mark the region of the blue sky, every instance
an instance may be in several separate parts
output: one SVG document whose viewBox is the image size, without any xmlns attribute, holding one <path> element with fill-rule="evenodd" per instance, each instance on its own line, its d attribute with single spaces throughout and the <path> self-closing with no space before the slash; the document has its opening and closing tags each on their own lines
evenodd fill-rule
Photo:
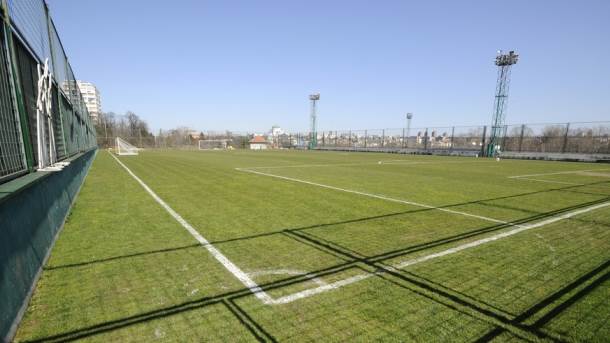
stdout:
<svg viewBox="0 0 610 343">
<path fill-rule="evenodd" d="M 522 58 L 513 69 L 507 123 L 610 120 L 610 66 L 607 59 L 610 54 L 610 1 L 363 1 L 359 0 L 341 1 L 207 1 L 185 0 L 164 1 L 108 0 L 103 1 L 47 0 L 53 17 L 77 77 L 95 83 L 102 92 L 103 111 L 123 112 L 131 109 L 150 123 L 153 129 L 187 126 L 200 130 L 263 131 L 276 124 L 291 130 L 305 130 L 308 126 L 308 93 L 320 91 L 319 129 L 350 129 L 403 127 L 405 112 L 414 112 L 413 127 L 480 124 L 490 123 L 497 70 L 493 63 L 496 50 L 516 49 Z"/>
</svg>

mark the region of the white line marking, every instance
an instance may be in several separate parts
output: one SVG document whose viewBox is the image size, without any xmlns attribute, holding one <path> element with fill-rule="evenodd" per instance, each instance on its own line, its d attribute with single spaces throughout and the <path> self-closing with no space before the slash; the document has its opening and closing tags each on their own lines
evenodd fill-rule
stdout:
<svg viewBox="0 0 610 343">
<path fill-rule="evenodd" d="M 449 213 L 466 216 L 497 223 L 513 225 L 518 226 L 518 225 L 505 221 L 492 218 L 459 211 L 452 210 L 424 204 L 414 202 L 385 196 L 381 195 L 346 189 L 328 185 L 313 182 L 289 177 L 241 168 L 236 168 L 236 170 L 277 178 L 290 181 L 302 183 L 319 187 L 345 192 L 379 199 L 394 202 L 406 204 L 426 208 L 433 209 Z"/>
<path fill-rule="evenodd" d="M 322 286 L 306 290 L 289 295 L 278 298 L 274 300 L 274 304 L 286 304 L 294 301 L 300 299 L 308 297 L 342 287 L 368 278 L 373 276 L 375 274 L 360 274 L 332 283 Z"/>
<path fill-rule="evenodd" d="M 585 172 L 595 171 L 610 170 L 610 169 L 605 168 L 607 169 L 598 169 L 578 170 L 571 171 L 553 172 L 548 173 L 530 174 L 522 175 L 508 176 L 508 178 L 520 178 L 540 176 L 551 175 L 572 174 L 574 173 Z"/>
<path fill-rule="evenodd" d="M 389 271 L 393 271 L 397 268 L 400 269 L 437 258 L 455 253 L 517 234 L 524 231 L 540 227 L 581 214 L 605 207 L 610 206 L 610 201 L 582 209 L 570 212 L 536 223 L 529 225 L 523 225 L 512 230 L 464 244 L 440 252 L 401 262 L 389 267 L 383 267 Z M 367 274 L 360 274 L 323 286 L 299 292 L 275 299 L 274 304 L 285 304 L 300 299 L 324 292 L 332 290 L 351 284 L 358 282 L 378 274 L 379 272 Z"/>
<path fill-rule="evenodd" d="M 268 166 L 259 166 L 255 167 L 241 168 L 242 169 L 272 169 L 295 168 L 321 167 L 355 166 L 366 165 L 377 165 L 380 161 L 383 164 L 400 164 L 394 160 L 390 160 L 386 161 L 383 160 L 379 161 L 370 162 L 350 163 L 313 164 L 284 165 Z M 401 161 L 407 163 L 399 163 L 402 164 L 410 165 L 413 164 L 426 164 L 432 162 L 424 162 L 416 161 L 405 160 Z"/>
<path fill-rule="evenodd" d="M 570 185 L 578 185 L 583 186 L 586 184 L 569 182 L 559 181 L 545 180 L 541 179 L 537 179 L 525 177 L 521 177 L 519 178 L 515 178 L 513 179 L 523 180 L 527 180 L 540 182 L 549 183 L 561 184 Z"/>
<path fill-rule="evenodd" d="M 300 270 L 288 269 L 268 269 L 266 270 L 258 270 L 246 273 L 251 277 L 255 278 L 254 277 L 266 275 L 302 275 L 319 285 L 323 286 L 327 284 L 325 281 L 305 271 Z"/>
<path fill-rule="evenodd" d="M 270 304 L 275 301 L 255 283 L 251 278 L 211 244 L 193 227 L 166 203 L 147 185 L 116 157 L 112 154 L 110 155 L 138 182 L 153 198 L 159 204 L 177 221 L 204 247 L 208 250 L 209 253 L 248 288 L 265 304 Z"/>
<path fill-rule="evenodd" d="M 111 154 L 114 159 L 176 220 L 228 270 L 246 286 L 259 300 L 268 305 L 276 305 L 289 303 L 297 300 L 335 289 L 367 279 L 379 273 L 361 274 L 328 284 L 275 299 L 270 296 L 257 285 L 251 278 L 204 238 L 185 220 L 166 203 L 149 187 L 115 156 Z M 281 176 L 244 169 L 236 168 L 237 170 L 274 177 L 313 185 L 371 197 L 423 207 L 441 210 L 447 212 L 469 216 L 515 226 L 515 229 L 486 238 L 468 243 L 436 253 L 401 262 L 391 267 L 384 267 L 387 271 L 392 271 L 396 268 L 402 268 L 443 256 L 451 254 L 516 234 L 531 229 L 539 227 L 600 208 L 610 206 L 610 202 L 603 203 L 557 216 L 531 225 L 517 225 L 512 223 L 462 212 L 449 210 L 368 193 L 360 192 Z M 314 280 L 316 274 L 305 274 Z"/>
<path fill-rule="evenodd" d="M 339 163 L 317 164 L 308 164 L 286 165 L 262 166 L 247 167 L 235 168 L 239 170 L 264 169 L 271 169 L 294 168 L 323 167 L 350 166 L 373 165 L 385 164 L 388 165 L 408 165 L 431 164 L 440 164 L 463 163 L 484 163 L 482 162 L 490 163 L 490 161 L 427 161 L 399 160 L 393 159 L 395 160 L 382 160 L 367 162 Z"/>
<path fill-rule="evenodd" d="M 610 173 L 596 172 L 579 172 L 578 175 L 588 176 L 597 177 L 603 177 L 605 178 L 610 177 Z"/>
</svg>

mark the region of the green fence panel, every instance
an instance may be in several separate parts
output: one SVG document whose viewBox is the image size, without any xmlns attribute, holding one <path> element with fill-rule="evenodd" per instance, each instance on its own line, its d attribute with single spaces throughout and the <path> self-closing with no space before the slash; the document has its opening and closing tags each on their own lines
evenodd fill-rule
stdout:
<svg viewBox="0 0 610 343">
<path fill-rule="evenodd" d="M 13 95 L 11 89 L 8 56 L 5 46 L 4 29 L 0 26 L 0 125 L 0 181 L 14 177 L 26 171 L 27 167 L 25 161 L 18 114 L 14 106 Z"/>
<path fill-rule="evenodd" d="M 73 159 L 69 165 L 59 172 L 48 172 L 43 175 L 36 173 L 28 175 L 24 178 L 39 177 L 34 182 L 21 179 L 14 180 L 10 183 L 24 182 L 22 186 L 8 195 L 4 194 L 0 201 L 0 235 L 4 238 L 0 240 L 0 341 L 10 339 L 9 335 L 19 311 L 26 301 L 36 277 L 39 272 L 63 222 L 95 156 L 96 151 L 92 150 Z"/>
</svg>

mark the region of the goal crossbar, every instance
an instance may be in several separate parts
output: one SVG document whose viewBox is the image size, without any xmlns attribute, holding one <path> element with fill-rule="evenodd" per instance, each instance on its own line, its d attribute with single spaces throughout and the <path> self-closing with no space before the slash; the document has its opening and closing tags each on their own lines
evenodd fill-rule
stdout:
<svg viewBox="0 0 610 343">
<path fill-rule="evenodd" d="M 199 150 L 221 149 L 227 149 L 228 145 L 229 139 L 212 139 L 210 140 L 199 140 L 198 142 L 198 146 Z"/>
</svg>

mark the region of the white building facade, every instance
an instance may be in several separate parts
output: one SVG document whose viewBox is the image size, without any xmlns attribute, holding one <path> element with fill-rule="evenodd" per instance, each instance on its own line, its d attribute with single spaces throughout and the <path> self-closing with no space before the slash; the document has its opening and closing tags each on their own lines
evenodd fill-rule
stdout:
<svg viewBox="0 0 610 343">
<path fill-rule="evenodd" d="M 102 113 L 101 102 L 100 94 L 96 86 L 92 83 L 78 80 L 77 83 L 87 109 L 92 120 L 96 123 L 98 123 L 99 118 Z"/>
</svg>

